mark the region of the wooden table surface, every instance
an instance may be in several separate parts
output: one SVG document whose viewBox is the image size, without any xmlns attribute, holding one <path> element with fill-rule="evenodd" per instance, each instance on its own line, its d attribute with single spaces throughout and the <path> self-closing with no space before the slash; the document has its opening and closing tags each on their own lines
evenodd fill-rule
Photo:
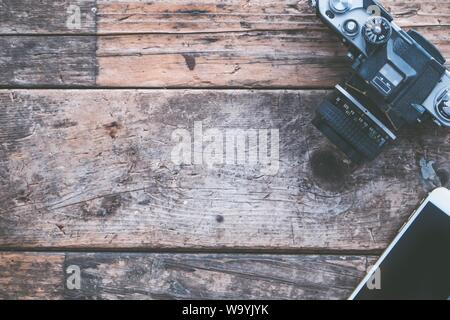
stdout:
<svg viewBox="0 0 450 320">
<path fill-rule="evenodd" d="M 349 71 L 344 49 L 308 7 L 306 0 L 40 0 L 1 0 L 0 11 L 0 298 L 47 298 L 64 299 L 85 298 L 176 299 L 195 298 L 346 299 L 419 202 L 434 186 L 449 186 L 450 133 L 429 124 L 403 131 L 399 140 L 374 162 L 355 168 L 309 123 L 321 99 Z M 239 165 L 222 165 L 211 168 L 203 165 L 176 165 L 171 161 L 172 133 L 178 128 L 190 130 L 198 120 L 207 128 L 280 129 L 280 168 L 276 175 L 262 175 L 256 168 Z M 383 1 L 402 27 L 418 29 L 450 57 L 450 2 L 446 0 Z M 67 266 L 79 265 L 83 277 L 80 291 L 66 288 Z M 421 159 L 433 161 L 437 179 L 425 181 L 419 163 Z M 81 21 L 71 20 L 79 9 Z"/>
</svg>

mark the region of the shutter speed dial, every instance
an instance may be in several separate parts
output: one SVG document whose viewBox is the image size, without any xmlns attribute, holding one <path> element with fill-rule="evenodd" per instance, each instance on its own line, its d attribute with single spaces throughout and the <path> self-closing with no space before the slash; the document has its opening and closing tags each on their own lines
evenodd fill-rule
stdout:
<svg viewBox="0 0 450 320">
<path fill-rule="evenodd" d="M 363 35 L 367 43 L 371 45 L 382 45 L 388 42 L 392 34 L 392 27 L 390 23 L 386 18 L 377 16 L 378 17 L 371 17 L 366 23 L 363 28 Z"/>
</svg>

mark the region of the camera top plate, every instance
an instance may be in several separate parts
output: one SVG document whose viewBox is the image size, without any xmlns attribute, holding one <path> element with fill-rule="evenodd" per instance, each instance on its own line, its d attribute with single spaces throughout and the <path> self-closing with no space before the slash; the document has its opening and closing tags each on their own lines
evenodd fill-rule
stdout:
<svg viewBox="0 0 450 320">
<path fill-rule="evenodd" d="M 386 10 L 378 2 L 371 0 L 316 0 L 314 4 L 318 11 L 319 15 L 326 24 L 333 29 L 345 39 L 345 42 L 365 56 L 368 56 L 368 46 L 366 40 L 361 31 L 369 20 L 374 17 L 382 17 L 390 22 L 390 24 L 393 30 L 400 31 L 401 29 L 394 23 L 392 18 Z M 352 28 L 348 28 L 349 22 Z"/>
</svg>

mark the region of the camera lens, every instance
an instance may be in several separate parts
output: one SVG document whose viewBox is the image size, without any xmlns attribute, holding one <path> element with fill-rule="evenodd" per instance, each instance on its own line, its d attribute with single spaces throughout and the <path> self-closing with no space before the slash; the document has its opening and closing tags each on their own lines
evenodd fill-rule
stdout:
<svg viewBox="0 0 450 320">
<path fill-rule="evenodd" d="M 341 86 L 337 86 L 335 92 L 319 106 L 316 116 L 313 123 L 325 136 L 339 148 L 355 163 L 360 163 L 373 160 L 378 156 L 389 142 L 396 139 L 395 135 L 355 98 Z"/>
</svg>

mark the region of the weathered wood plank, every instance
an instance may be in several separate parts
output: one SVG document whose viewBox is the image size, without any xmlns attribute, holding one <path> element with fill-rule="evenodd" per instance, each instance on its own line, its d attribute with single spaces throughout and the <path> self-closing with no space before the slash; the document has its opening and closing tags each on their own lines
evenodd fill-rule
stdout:
<svg viewBox="0 0 450 320">
<path fill-rule="evenodd" d="M 311 31 L 307 33 L 297 33 L 291 34 L 272 32 L 206 35 L 201 34 L 181 35 L 176 39 L 171 35 L 151 35 L 107 36 L 98 38 L 97 60 L 99 67 L 97 82 L 98 86 L 130 86 L 137 85 L 147 87 L 318 87 L 329 86 L 338 83 L 349 68 L 344 59 L 345 53 L 337 42 L 324 31 Z"/>
<path fill-rule="evenodd" d="M 4 65 L 0 78 L 0 86 L 18 87 L 23 86 L 42 87 L 63 86 L 138 87 L 259 87 L 316 88 L 331 87 L 341 81 L 350 68 L 345 59 L 345 50 L 326 30 L 312 30 L 307 32 L 296 32 L 289 34 L 282 32 L 268 32 L 206 35 L 200 34 L 170 35 L 139 35 L 91 37 L 83 36 L 24 36 L 0 37 L 0 58 Z M 436 43 L 446 56 L 450 56 L 450 46 L 444 29 L 438 31 L 426 28 L 425 34 Z"/>
<path fill-rule="evenodd" d="M 0 253 L 0 299 L 32 299 L 41 298 L 64 299 L 346 299 L 374 261 L 374 257 L 348 256 L 274 255 L 234 254 L 180 254 L 70 253 L 61 254 L 29 253 Z M 81 290 L 71 290 L 67 288 L 66 279 L 69 275 L 65 271 L 71 266 L 79 266 L 81 273 Z"/>
<path fill-rule="evenodd" d="M 69 5 L 80 4 L 82 14 L 92 6 L 92 1 L 74 0 L 64 0 L 54 2 L 45 0 L 33 11 L 26 1 L 4 1 L 2 13 L 6 17 L 0 26 L 4 33 L 58 33 L 58 36 L 21 37 L 17 36 L 0 37 L 0 60 L 4 65 L 0 78 L 0 86 L 14 87 L 75 86 L 82 85 L 108 87 L 188 87 L 209 88 L 213 87 L 304 88 L 320 88 L 333 86 L 340 81 L 348 70 L 348 66 L 344 59 L 345 51 L 322 23 L 318 20 L 307 6 L 306 1 L 250 1 L 194 2 L 182 0 L 149 2 L 145 1 L 97 1 L 97 25 L 93 26 L 96 20 L 92 17 L 76 32 L 98 34 L 98 44 L 95 37 L 70 36 L 70 32 L 75 32 L 63 23 Z M 416 27 L 438 46 L 446 56 L 450 56 L 450 46 L 448 37 L 450 14 L 450 6 L 447 1 L 433 2 L 406 1 L 385 3 L 398 16 L 400 25 Z M 50 21 L 45 22 L 45 12 L 53 12 L 47 16 Z M 65 38 L 59 33 L 68 33 Z"/>
<path fill-rule="evenodd" d="M 99 5 L 98 31 L 109 33 L 124 31 L 152 32 L 151 35 L 100 37 L 98 47 L 99 76 L 97 83 L 101 86 L 117 86 L 182 87 L 313 87 L 317 88 L 333 86 L 340 81 L 349 69 L 344 60 L 344 50 L 308 6 L 308 1 L 250 1 L 198 2 L 176 0 L 150 3 L 107 3 Z M 387 1 L 386 5 L 395 15 L 401 25 L 407 27 L 416 27 L 437 44 L 446 56 L 450 56 L 447 33 L 450 20 L 450 6 L 447 2 Z M 153 33 L 176 33 L 177 37 L 165 34 L 159 35 Z"/>
<path fill-rule="evenodd" d="M 206 32 L 235 32 L 257 30 L 296 30 L 315 27 L 317 20 L 308 0 L 283 0 L 279 1 L 257 0 L 194 1 L 190 0 L 132 1 L 104 1 L 98 0 L 97 29 L 100 34 L 133 32 L 138 33 L 185 33 Z M 400 25 L 407 27 L 428 26 L 448 26 L 450 22 L 450 6 L 447 0 L 429 1 L 402 1 L 390 0 L 381 2 L 394 16 Z"/>
<path fill-rule="evenodd" d="M 206 34 L 162 35 L 105 36 L 98 39 L 97 59 L 99 67 L 97 82 L 98 86 L 141 87 L 252 87 L 316 88 L 332 87 L 343 80 L 351 68 L 345 58 L 345 49 L 327 30 L 321 29 L 316 30 L 306 27 L 301 31 L 289 33 L 283 32 L 266 32 Z M 438 30 L 419 28 L 422 32 L 440 48 L 445 56 L 450 56 L 450 44 L 447 37 L 448 29 L 442 28 Z"/>
<path fill-rule="evenodd" d="M 64 259 L 64 254 L 57 254 L 53 253 L 49 254 L 43 253 L 36 254 L 28 253 L 0 253 L 0 299 L 59 299 L 64 295 L 64 281 L 65 277 L 63 271 Z"/>
<path fill-rule="evenodd" d="M 324 96 L 325 91 L 289 91 L 141 90 L 63 90 L 2 90 L 0 94 L 0 174 L 0 246 L 34 248 L 208 248 L 312 250 L 379 250 L 385 247 L 428 189 L 421 179 L 418 161 L 421 155 L 436 161 L 444 185 L 448 185 L 450 145 L 448 131 L 430 125 L 404 132 L 398 142 L 374 162 L 359 168 L 350 167 L 319 132 L 310 124 L 315 109 Z M 226 164 L 209 167 L 205 164 L 178 165 L 173 162 L 172 153 L 178 142 L 171 140 L 175 130 L 183 127 L 193 136 L 194 121 L 202 121 L 204 129 L 217 128 L 223 135 L 227 129 L 280 129 L 279 171 L 265 172 L 269 167 L 263 163 Z M 272 170 L 278 164 L 274 158 Z"/>
<path fill-rule="evenodd" d="M 37 34 L 86 33 L 90 34 L 133 33 L 184 33 L 207 32 L 238 32 L 256 30 L 296 30 L 317 25 L 317 21 L 306 0 L 283 0 L 279 1 L 261 0 L 222 0 L 218 1 L 204 0 L 160 0 L 152 1 L 130 0 L 43 0 L 31 5 L 29 0 L 2 0 L 0 4 L 0 34 Z M 447 0 L 407 1 L 386 0 L 382 2 L 402 26 L 448 26 L 450 22 L 450 5 Z M 77 26 L 74 14 L 78 6 L 80 15 L 79 24 Z"/>
<path fill-rule="evenodd" d="M 66 34 L 80 33 L 95 34 L 96 28 L 96 0 L 42 0 L 38 1 L 26 0 L 0 0 L 0 34 L 57 34 L 68 33 Z"/>
<path fill-rule="evenodd" d="M 35 87 L 56 86 L 94 86 L 96 82 L 96 74 L 97 70 L 96 61 L 96 36 L 55 36 L 51 37 L 45 36 L 0 36 L 0 61 L 1 65 L 0 80 L 0 86 L 14 86 L 18 87 L 23 86 Z"/>
</svg>

